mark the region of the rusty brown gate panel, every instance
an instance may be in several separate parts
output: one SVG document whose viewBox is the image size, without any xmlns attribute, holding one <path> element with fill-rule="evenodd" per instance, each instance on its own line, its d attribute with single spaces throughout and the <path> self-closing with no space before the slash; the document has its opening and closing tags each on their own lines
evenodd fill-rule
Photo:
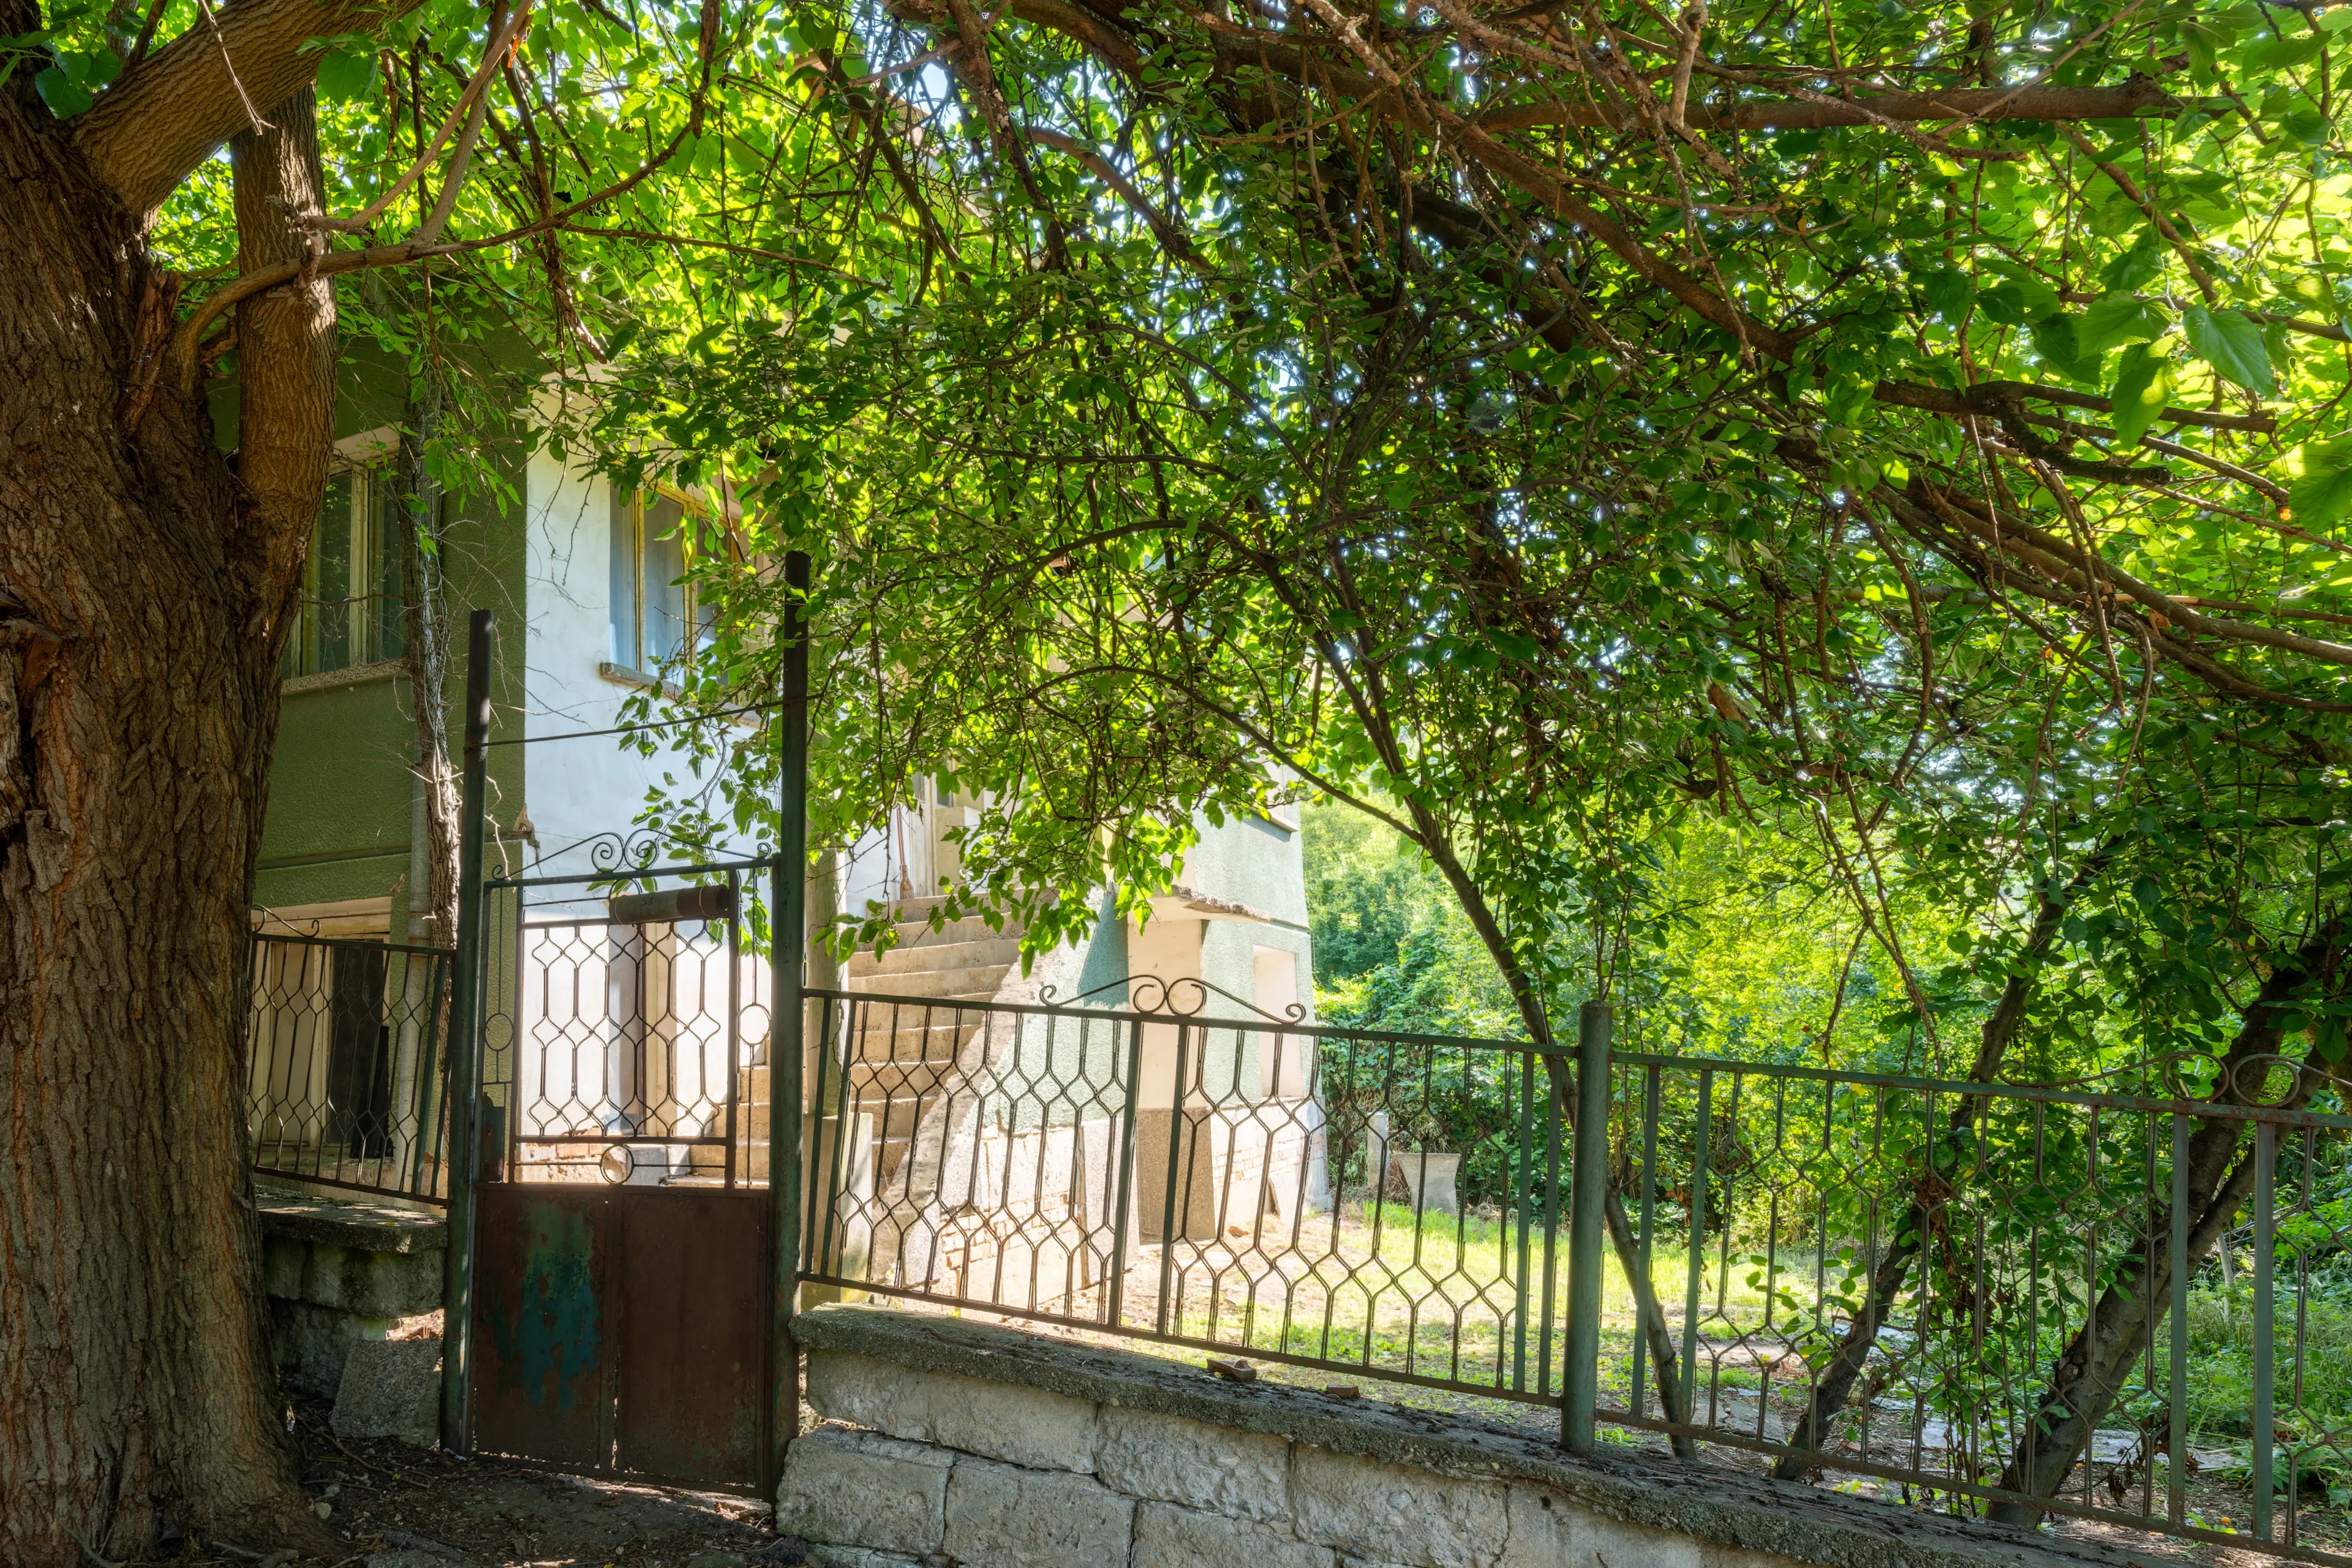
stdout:
<svg viewBox="0 0 2352 1568">
<path fill-rule="evenodd" d="M 620 1468 L 652 1476 L 753 1489 L 758 1479 L 765 1400 L 767 1194 L 762 1191 L 620 1190 L 612 1199 L 621 1242 L 608 1268 L 625 1314 L 615 1354 L 620 1387 L 615 1426 Z"/>
<path fill-rule="evenodd" d="M 610 1277 L 612 1192 L 593 1185 L 490 1184 L 479 1188 L 473 1342 L 477 1368 L 472 1387 L 473 1447 L 576 1470 L 609 1468 L 616 1380 L 610 1375 L 613 1319 Z"/>
<path fill-rule="evenodd" d="M 502 1183 L 480 1188 L 475 1315 L 474 1448 L 572 1470 L 713 1488 L 755 1489 L 761 1447 L 764 1380 L 766 1235 L 765 1194 L 754 1189 L 715 1191 Z"/>
</svg>

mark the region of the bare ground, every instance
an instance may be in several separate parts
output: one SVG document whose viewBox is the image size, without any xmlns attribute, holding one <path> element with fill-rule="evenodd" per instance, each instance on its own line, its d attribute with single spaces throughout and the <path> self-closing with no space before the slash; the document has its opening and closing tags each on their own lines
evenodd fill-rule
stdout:
<svg viewBox="0 0 2352 1568">
<path fill-rule="evenodd" d="M 747 1498 L 578 1478 L 527 1469 L 500 1460 L 463 1458 L 393 1441 L 340 1439 L 328 1427 L 325 1404 L 298 1400 L 289 1408 L 302 1458 L 302 1485 L 347 1550 L 340 1559 L 299 1559 L 299 1568 L 783 1568 L 807 1562 L 802 1542 L 772 1534 L 768 1507 Z M 194 1568 L 298 1568 L 226 1543 L 193 1541 L 149 1563 Z"/>
</svg>

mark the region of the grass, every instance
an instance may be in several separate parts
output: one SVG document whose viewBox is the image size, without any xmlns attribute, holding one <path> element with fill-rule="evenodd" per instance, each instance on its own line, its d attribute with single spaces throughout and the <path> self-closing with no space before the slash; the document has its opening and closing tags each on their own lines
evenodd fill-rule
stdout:
<svg viewBox="0 0 2352 1568">
<path fill-rule="evenodd" d="M 1171 1249 L 1170 1329 L 1237 1350 L 1307 1356 L 1369 1373 L 1407 1373 L 1517 1396 L 1556 1394 L 1567 1307 L 1565 1237 L 1553 1254 L 1548 1293 L 1541 1229 L 1528 1237 L 1523 1266 L 1519 1226 L 1493 1213 L 1414 1215 L 1402 1205 L 1357 1200 L 1292 1226 L 1269 1219 L 1256 1235 L 1178 1242 Z M 1766 1436 L 1785 1436 L 1846 1313 L 1837 1278 L 1812 1251 L 1783 1249 L 1772 1264 L 1711 1245 L 1699 1260 L 1697 1356 L 1700 1415 Z M 2062 1343 L 2054 1314 L 2033 1344 L 1946 1319 L 1921 1349 L 1902 1330 L 1916 1325 L 1915 1303 L 1897 1314 L 1864 1383 L 1875 1403 L 1873 1443 L 1980 1449 L 2004 1447 L 2009 1411 L 2030 1396 Z M 2276 1310 L 2279 1382 L 2274 1401 L 2282 1454 L 2302 1453 L 2305 1468 L 2352 1475 L 2352 1308 L 2315 1295 L 2301 1306 L 2283 1296 Z M 2210 1449 L 2244 1448 L 2252 1405 L 2252 1295 L 2244 1286 L 2192 1291 L 2189 1317 L 2189 1432 Z M 1634 1296 L 1612 1253 L 1604 1261 L 1601 1390 L 1603 1406 L 1628 1406 L 1636 1371 Z M 1679 1350 L 1690 1293 L 1689 1254 L 1668 1236 L 1654 1244 L 1649 1273 Z M 1124 1318 L 1131 1325 L 1157 1323 L 1161 1263 L 1157 1248 L 1129 1274 Z M 2126 1403 L 2104 1425 L 2127 1430 L 2140 1413 Z M 2161 1391 L 2168 1341 L 2159 1329 L 2157 1391 Z M 2133 1382 L 2149 1403 L 2147 1368 Z"/>
<path fill-rule="evenodd" d="M 1414 1215 L 1402 1205 L 1352 1201 L 1290 1227 L 1270 1220 L 1257 1235 L 1178 1242 L 1172 1248 L 1172 1330 L 1240 1349 L 1311 1355 L 1363 1368 L 1439 1377 L 1476 1386 L 1527 1393 L 1555 1389 L 1567 1304 L 1565 1238 L 1547 1261 L 1540 1230 L 1522 1239 L 1520 1226 L 1491 1213 Z M 1703 1261 L 1700 1307 L 1702 1328 L 1762 1321 L 1767 1298 L 1742 1266 L 1725 1272 L 1712 1256 Z M 1618 1395 L 1628 1397 L 1636 1311 L 1630 1284 L 1612 1262 L 1603 1280 L 1603 1357 L 1620 1365 Z M 1653 1279 L 1678 1321 L 1687 1283 L 1687 1254 L 1678 1247 L 1660 1244 L 1652 1254 Z M 1160 1261 L 1156 1251 L 1129 1278 L 1127 1321 L 1150 1318 L 1157 1311 Z M 1752 1385 L 1759 1380 L 1754 1369 L 1733 1367 L 1726 1374 Z"/>
</svg>

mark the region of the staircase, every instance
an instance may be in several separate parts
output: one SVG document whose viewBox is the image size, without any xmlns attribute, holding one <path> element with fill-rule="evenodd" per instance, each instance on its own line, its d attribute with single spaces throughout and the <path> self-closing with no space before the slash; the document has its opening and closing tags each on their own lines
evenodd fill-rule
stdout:
<svg viewBox="0 0 2352 1568">
<path fill-rule="evenodd" d="M 981 1031 L 986 1014 L 955 1009 L 954 1003 L 995 1001 L 1008 978 L 1018 973 L 1021 932 L 992 931 L 982 918 L 965 918 L 932 930 L 929 917 L 943 900 L 936 897 L 901 900 L 895 909 L 897 945 L 881 955 L 863 949 L 845 961 L 841 989 L 856 995 L 908 997 L 906 1005 L 835 1004 L 834 1028 L 839 1031 L 842 1008 L 853 1008 L 859 1033 L 849 1047 L 849 1107 L 853 1113 L 869 1119 L 875 1179 L 887 1184 L 905 1156 L 922 1110 Z M 740 1167 L 753 1183 L 766 1180 L 768 1065 L 741 1068 L 738 1119 L 748 1144 Z M 830 1117 L 841 1104 L 838 1058 L 824 1068 L 824 1113 Z"/>
<path fill-rule="evenodd" d="M 885 954 L 859 951 L 845 963 L 843 989 L 853 994 L 921 999 L 906 1005 L 874 1005 L 856 1009 L 858 1037 L 851 1044 L 850 1089 L 856 1111 L 871 1117 L 877 1140 L 873 1171 L 878 1183 L 887 1184 L 903 1159 L 926 1101 L 934 1098 L 983 1025 L 984 1013 L 955 1010 L 951 1003 L 992 1001 L 1019 965 L 1019 932 L 993 931 L 984 920 L 969 917 L 931 930 L 929 920 L 940 899 L 902 900 L 897 909 L 898 945 Z"/>
</svg>

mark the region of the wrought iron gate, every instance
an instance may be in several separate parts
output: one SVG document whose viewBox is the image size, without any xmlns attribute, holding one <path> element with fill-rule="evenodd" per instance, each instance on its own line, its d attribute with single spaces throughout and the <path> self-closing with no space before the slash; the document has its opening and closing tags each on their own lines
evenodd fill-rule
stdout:
<svg viewBox="0 0 2352 1568">
<path fill-rule="evenodd" d="M 614 872 L 486 882 L 480 948 L 481 1064 L 468 1433 L 470 1448 L 569 1469 L 724 1489 L 757 1489 L 768 1452 L 767 1065 L 772 1007 L 768 963 L 745 949 L 744 880 L 764 862 L 627 870 L 627 892 L 614 893 Z"/>
</svg>

